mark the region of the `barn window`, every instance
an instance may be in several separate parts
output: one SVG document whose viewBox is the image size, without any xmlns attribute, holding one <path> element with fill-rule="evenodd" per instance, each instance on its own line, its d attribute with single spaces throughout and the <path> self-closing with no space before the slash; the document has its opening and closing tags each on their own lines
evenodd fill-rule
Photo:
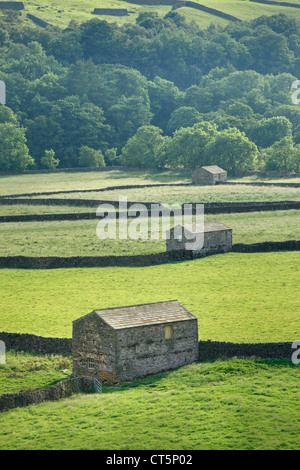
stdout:
<svg viewBox="0 0 300 470">
<path fill-rule="evenodd" d="M 166 325 L 165 328 L 165 338 L 166 340 L 173 339 L 173 325 Z"/>
<path fill-rule="evenodd" d="M 90 357 L 88 357 L 88 369 L 94 369 L 94 358 Z"/>
</svg>

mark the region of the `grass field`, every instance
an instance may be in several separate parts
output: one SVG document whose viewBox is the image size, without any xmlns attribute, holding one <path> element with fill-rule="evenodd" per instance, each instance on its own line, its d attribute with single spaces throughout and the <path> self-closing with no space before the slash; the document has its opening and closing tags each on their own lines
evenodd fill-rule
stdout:
<svg viewBox="0 0 300 470">
<path fill-rule="evenodd" d="M 59 381 L 70 377 L 72 370 L 72 362 L 70 357 L 65 357 L 57 355 L 36 355 L 18 352 L 8 351 L 6 354 L 6 364 L 0 366 L 0 394 L 19 392 L 49 386 Z"/>
<path fill-rule="evenodd" d="M 300 189 L 291 187 L 261 186 L 233 185 L 205 186 L 159 186 L 155 188 L 143 188 L 116 190 L 112 190 L 100 192 L 87 192 L 81 193 L 77 192 L 48 195 L 52 199 L 84 199 L 107 200 L 118 201 L 121 196 L 126 196 L 128 201 L 142 202 L 159 202 L 163 204 L 198 202 L 206 203 L 207 202 L 233 202 L 266 201 L 300 200 Z M 46 196 L 36 196 L 43 199 Z"/>
<path fill-rule="evenodd" d="M 280 252 L 279 253 L 239 254 L 230 253 L 196 260 L 149 267 L 137 267 L 124 268 L 113 267 L 42 270 L 0 269 L 1 310 L 0 315 L 1 331 L 31 333 L 46 336 L 71 337 L 72 321 L 98 308 L 105 308 L 176 299 L 198 317 L 199 339 L 240 342 L 260 342 L 293 341 L 300 338 L 298 294 L 299 288 L 299 252 Z"/>
<path fill-rule="evenodd" d="M 40 174 L 0 175 L 0 195 L 20 194 L 24 193 L 43 192 L 71 190 L 73 191 L 87 189 L 96 189 L 113 186 L 140 184 L 176 183 L 187 182 L 191 180 L 191 172 L 169 171 L 137 171 L 111 170 L 113 171 L 69 172 L 45 173 Z"/>
<path fill-rule="evenodd" d="M 281 449 L 300 449 L 299 367 L 293 365 L 291 361 L 259 360 L 232 360 L 190 364 L 170 372 L 153 376 L 117 387 L 104 387 L 102 395 L 81 394 L 53 403 L 46 403 L 3 413 L 1 417 L 0 449 L 47 449 L 51 450 L 68 449 L 144 450 L 245 449 Z"/>
<path fill-rule="evenodd" d="M 79 23 L 95 18 L 92 12 L 95 7 L 110 8 L 127 8 L 129 15 L 124 17 L 119 17 L 103 15 L 96 17 L 121 24 L 126 23 L 134 23 L 139 13 L 143 11 L 151 11 L 156 12 L 162 17 L 168 13 L 171 9 L 171 5 L 139 5 L 134 2 L 118 0 L 109 0 L 96 2 L 89 0 L 66 0 L 63 4 L 57 0 L 52 0 L 52 2 L 46 2 L 46 0 L 39 0 L 38 3 L 27 1 L 23 13 L 24 21 L 29 22 L 25 14 L 30 13 L 54 25 L 62 28 L 67 27 L 70 21 L 73 20 Z M 240 19 L 249 21 L 263 15 L 268 16 L 283 13 L 291 17 L 299 14 L 299 10 L 292 8 L 273 5 L 265 5 L 239 0 L 202 0 L 197 2 L 209 7 L 214 8 L 237 17 Z M 185 7 L 178 10 L 185 16 L 188 21 L 194 20 L 203 28 L 207 27 L 212 23 L 224 26 L 229 22 L 216 16 Z M 298 3 L 297 0 L 291 0 L 291 3 Z"/>
<path fill-rule="evenodd" d="M 158 241 L 151 238 L 151 220 L 149 219 L 149 226 L 148 239 L 109 239 L 101 240 L 96 236 L 97 219 L 90 220 L 29 222 L 19 223 L 0 223 L 0 256 L 14 256 L 18 255 L 29 256 L 94 256 L 147 254 L 166 251 L 166 243 L 161 232 L 161 237 Z M 275 211 L 232 214 L 222 214 L 205 216 L 205 221 L 218 220 L 233 229 L 233 243 L 255 243 L 269 241 L 300 240 L 300 211 L 294 210 L 287 211 Z M 161 226 L 169 221 L 164 218 L 160 222 Z M 128 228 L 130 231 L 130 225 L 134 222 L 128 221 Z M 119 225 L 117 220 L 116 226 L 118 234 Z M 31 210 L 37 214 L 34 205 Z M 174 225 L 171 219 L 170 227 Z"/>
<path fill-rule="evenodd" d="M 67 399 L 11 410 L 1 414 L 0 449 L 95 449 L 133 450 L 254 449 L 300 449 L 299 368 L 289 360 L 233 359 L 190 364 L 174 370 L 127 383 L 103 386 L 103 394 L 77 394 Z M 299 308 L 299 252 L 276 252 L 252 254 L 228 253 L 191 261 L 146 267 L 113 267 L 41 270 L 19 269 L 0 269 L 0 330 L 46 336 L 72 337 L 72 321 L 95 309 L 177 299 L 198 318 L 199 339 L 238 342 L 267 342 L 294 341 L 300 339 Z M 129 254 L 165 251 L 165 240 L 99 240 L 96 236 L 96 220 L 11 223 L 0 223 L 0 255 L 57 256 Z M 113 172 L 61 173 L 0 177 L 0 194 L 46 191 L 92 189 L 117 185 L 189 182 L 190 174 L 177 172 Z M 174 187 L 95 193 L 97 198 L 118 199 L 119 194 L 127 195 L 128 199 L 164 202 L 267 200 L 299 199 L 299 189 L 273 187 L 221 186 L 212 188 L 190 187 Z M 5 365 L 0 365 L 0 394 L 49 386 L 71 376 L 71 357 L 18 354 L 8 351 Z M 300 211 L 281 211 L 209 215 L 206 220 L 218 220 L 233 228 L 233 243 L 299 239 Z M 34 206 L 26 205 L 0 206 L 0 215 L 76 212 L 96 210 L 88 207 L 56 206 L 54 197 L 52 206 Z M 92 193 L 81 193 L 80 197 L 94 198 Z"/>
</svg>

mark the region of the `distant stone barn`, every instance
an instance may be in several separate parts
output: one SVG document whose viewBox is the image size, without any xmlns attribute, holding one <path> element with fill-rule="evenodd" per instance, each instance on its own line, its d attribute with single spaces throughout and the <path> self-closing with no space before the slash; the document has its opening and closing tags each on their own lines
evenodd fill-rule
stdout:
<svg viewBox="0 0 300 470">
<path fill-rule="evenodd" d="M 215 253 L 222 253 L 231 251 L 232 247 L 232 229 L 217 220 L 215 221 L 204 222 L 204 224 L 179 224 L 171 228 L 170 230 L 166 232 L 166 249 L 167 251 L 191 249 L 191 243 L 195 242 L 197 234 L 202 234 L 201 238 L 198 239 L 204 244 L 200 250 L 194 249 L 196 251 L 203 253 L 203 255 Z"/>
<path fill-rule="evenodd" d="M 78 319 L 73 322 L 73 376 L 92 376 L 99 380 L 111 382 L 126 381 L 167 370 L 197 361 L 198 357 L 198 335 L 197 318 L 176 300 L 100 310 L 96 310 Z"/>
<path fill-rule="evenodd" d="M 223 169 L 216 165 L 212 165 L 210 166 L 204 166 L 193 171 L 192 176 L 192 184 L 197 185 L 214 185 L 218 182 L 227 182 L 227 171 L 223 170 Z"/>
</svg>

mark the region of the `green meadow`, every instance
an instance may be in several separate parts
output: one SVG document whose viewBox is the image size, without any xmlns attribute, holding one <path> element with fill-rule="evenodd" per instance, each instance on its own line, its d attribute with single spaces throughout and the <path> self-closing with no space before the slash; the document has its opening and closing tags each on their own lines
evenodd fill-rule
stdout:
<svg viewBox="0 0 300 470">
<path fill-rule="evenodd" d="M 113 170 L 109 171 L 64 172 L 33 174 L 5 175 L 0 175 L 0 195 L 22 194 L 24 193 L 45 192 L 71 190 L 69 191 L 97 189 L 114 186 L 139 184 L 138 185 L 146 184 L 173 183 L 185 183 L 190 181 L 191 177 L 191 172 L 172 171 L 152 171 L 134 170 L 130 171 L 120 170 Z"/>
<path fill-rule="evenodd" d="M 102 449 L 127 450 L 274 449 L 300 449 L 299 386 L 300 369 L 289 360 L 232 359 L 191 364 L 171 371 L 116 385 L 104 385 L 102 394 L 75 394 L 67 399 L 11 410 L 1 414 L 0 450 L 50 449 L 57 450 Z M 47 337 L 72 337 L 72 321 L 96 309 L 177 299 L 198 318 L 198 340 L 241 342 L 292 342 L 300 338 L 298 294 L 300 252 L 245 253 L 226 253 L 190 261 L 145 267 L 122 267 L 55 269 L 0 269 L 0 331 L 30 333 Z M 96 236 L 97 219 L 91 220 L 11 223 L 0 223 L 0 256 L 18 255 L 35 256 L 81 256 L 146 254 L 165 250 L 165 240 L 99 240 Z M 59 173 L 0 177 L 0 191 L 2 195 L 48 191 L 94 189 L 118 185 L 190 182 L 190 174 L 179 172 L 136 172 L 113 171 L 109 172 Z M 209 187 L 163 187 L 76 194 L 81 198 L 118 199 L 118 193 L 134 201 L 147 200 L 161 202 L 279 200 L 299 200 L 299 189 L 293 188 L 232 186 Z M 72 376 L 71 357 L 41 355 L 7 351 L 6 364 L 0 365 L 0 394 L 46 387 Z M 206 220 L 218 220 L 233 228 L 233 243 L 250 243 L 299 239 L 299 210 L 207 215 Z M 89 212 L 97 209 L 92 207 L 56 206 L 54 196 L 52 205 L 0 205 L 0 215 Z M 76 197 L 75 193 L 59 197 Z"/>
<path fill-rule="evenodd" d="M 198 202 L 237 202 L 262 201 L 300 200 L 300 189 L 295 187 L 265 186 L 229 185 L 205 186 L 198 186 L 194 185 L 188 186 L 162 186 L 146 188 L 120 189 L 97 192 L 81 192 L 64 193 L 49 195 L 49 197 L 54 199 L 54 204 L 56 198 L 63 199 L 84 199 L 107 200 L 118 201 L 120 196 L 126 196 L 128 201 L 141 202 L 159 202 L 163 204 Z M 43 198 L 46 196 L 42 195 L 38 198 Z"/>
<path fill-rule="evenodd" d="M 102 8 L 125 8 L 129 11 L 129 16 L 119 17 L 104 15 L 96 15 L 102 19 L 120 24 L 127 23 L 134 23 L 139 13 L 145 11 L 156 12 L 161 16 L 166 15 L 171 9 L 171 5 L 163 5 L 163 0 L 161 5 L 139 5 L 134 1 L 111 0 L 107 1 L 99 0 L 96 5 L 95 2 L 90 0 L 66 0 L 63 4 L 57 0 L 53 0 L 49 3 L 44 0 L 37 2 L 25 1 L 25 9 L 22 13 L 25 22 L 31 22 L 26 18 L 26 14 L 30 13 L 56 26 L 63 28 L 67 27 L 70 21 L 74 21 L 79 23 L 90 20 L 95 16 L 92 13 L 95 7 Z M 249 21 L 263 15 L 269 16 L 282 13 L 288 16 L 293 17 L 298 14 L 298 10 L 293 8 L 273 5 L 266 5 L 239 0 L 202 0 L 198 2 L 204 5 L 234 16 L 242 20 Z M 208 27 L 211 23 L 224 26 L 230 22 L 217 16 L 186 7 L 178 9 L 185 16 L 187 21 L 195 21 L 204 28 Z M 297 3 L 296 0 L 291 0 L 291 3 Z"/>
<path fill-rule="evenodd" d="M 57 355 L 35 355 L 26 353 L 11 351 L 6 351 L 6 363 L 0 365 L 0 394 L 20 392 L 50 386 L 59 381 L 70 377 L 72 370 L 72 362 L 70 357 L 65 357 Z"/>
<path fill-rule="evenodd" d="M 66 221 L 21 222 L 0 223 L 0 256 L 95 256 L 148 254 L 166 251 L 165 230 L 173 225 L 173 218 L 168 225 L 168 218 L 160 219 L 160 239 L 151 239 L 151 230 L 154 226 L 149 216 L 148 225 L 148 232 L 143 232 L 146 238 L 134 239 L 109 239 L 98 239 L 96 232 L 98 223 L 104 225 L 99 219 Z M 209 215 L 205 216 L 205 221 L 218 220 L 233 229 L 233 243 L 244 243 L 248 244 L 269 241 L 275 241 L 296 240 L 300 239 L 300 212 L 296 210 L 274 211 Z M 129 232 L 138 219 L 134 218 L 127 223 Z M 119 224 L 117 219 L 116 224 L 116 234 L 119 234 Z M 31 206 L 33 213 L 37 214 L 36 206 Z"/>
<path fill-rule="evenodd" d="M 299 435 L 300 431 L 299 375 L 300 369 L 289 361 L 236 359 L 191 364 L 175 370 L 117 386 L 103 387 L 103 395 L 89 394 L 78 394 L 66 399 L 12 410 L 1 415 L 0 449 L 28 450 L 32 449 L 67 450 L 73 449 L 108 450 L 196 450 L 204 449 L 277 450 L 300 449 Z"/>
<path fill-rule="evenodd" d="M 241 342 L 262 342 L 293 341 L 300 338 L 298 294 L 299 286 L 299 252 L 279 252 L 275 253 L 242 254 L 232 253 L 217 255 L 187 262 L 180 262 L 147 267 L 113 267 L 40 270 L 20 269 L 0 269 L 1 308 L 0 317 L 1 331 L 29 333 L 45 336 L 72 337 L 72 321 L 96 309 L 177 299 L 198 318 L 199 336 L 201 340 L 210 340 Z"/>
</svg>

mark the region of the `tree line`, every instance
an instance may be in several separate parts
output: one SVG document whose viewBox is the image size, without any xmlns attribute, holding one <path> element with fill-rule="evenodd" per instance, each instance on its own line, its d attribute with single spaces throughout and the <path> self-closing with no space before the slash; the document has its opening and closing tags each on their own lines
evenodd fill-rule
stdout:
<svg viewBox="0 0 300 470">
<path fill-rule="evenodd" d="M 96 18 L 81 24 L 72 23 L 63 31 L 57 28 L 41 28 L 25 25 L 14 12 L 5 12 L 0 19 L 0 79 L 6 82 L 7 106 L 0 106 L 0 170 L 9 171 L 44 168 L 115 165 L 119 164 L 144 168 L 182 167 L 191 169 L 207 164 L 218 164 L 235 175 L 246 169 L 282 170 L 286 173 L 300 170 L 300 106 L 292 102 L 291 84 L 300 76 L 300 23 L 283 15 L 258 18 L 250 22 L 232 23 L 225 27 L 212 25 L 203 31 L 195 22 L 188 23 L 179 12 L 171 12 L 161 19 L 156 13 L 140 12 L 135 25 L 110 23 Z"/>
</svg>

